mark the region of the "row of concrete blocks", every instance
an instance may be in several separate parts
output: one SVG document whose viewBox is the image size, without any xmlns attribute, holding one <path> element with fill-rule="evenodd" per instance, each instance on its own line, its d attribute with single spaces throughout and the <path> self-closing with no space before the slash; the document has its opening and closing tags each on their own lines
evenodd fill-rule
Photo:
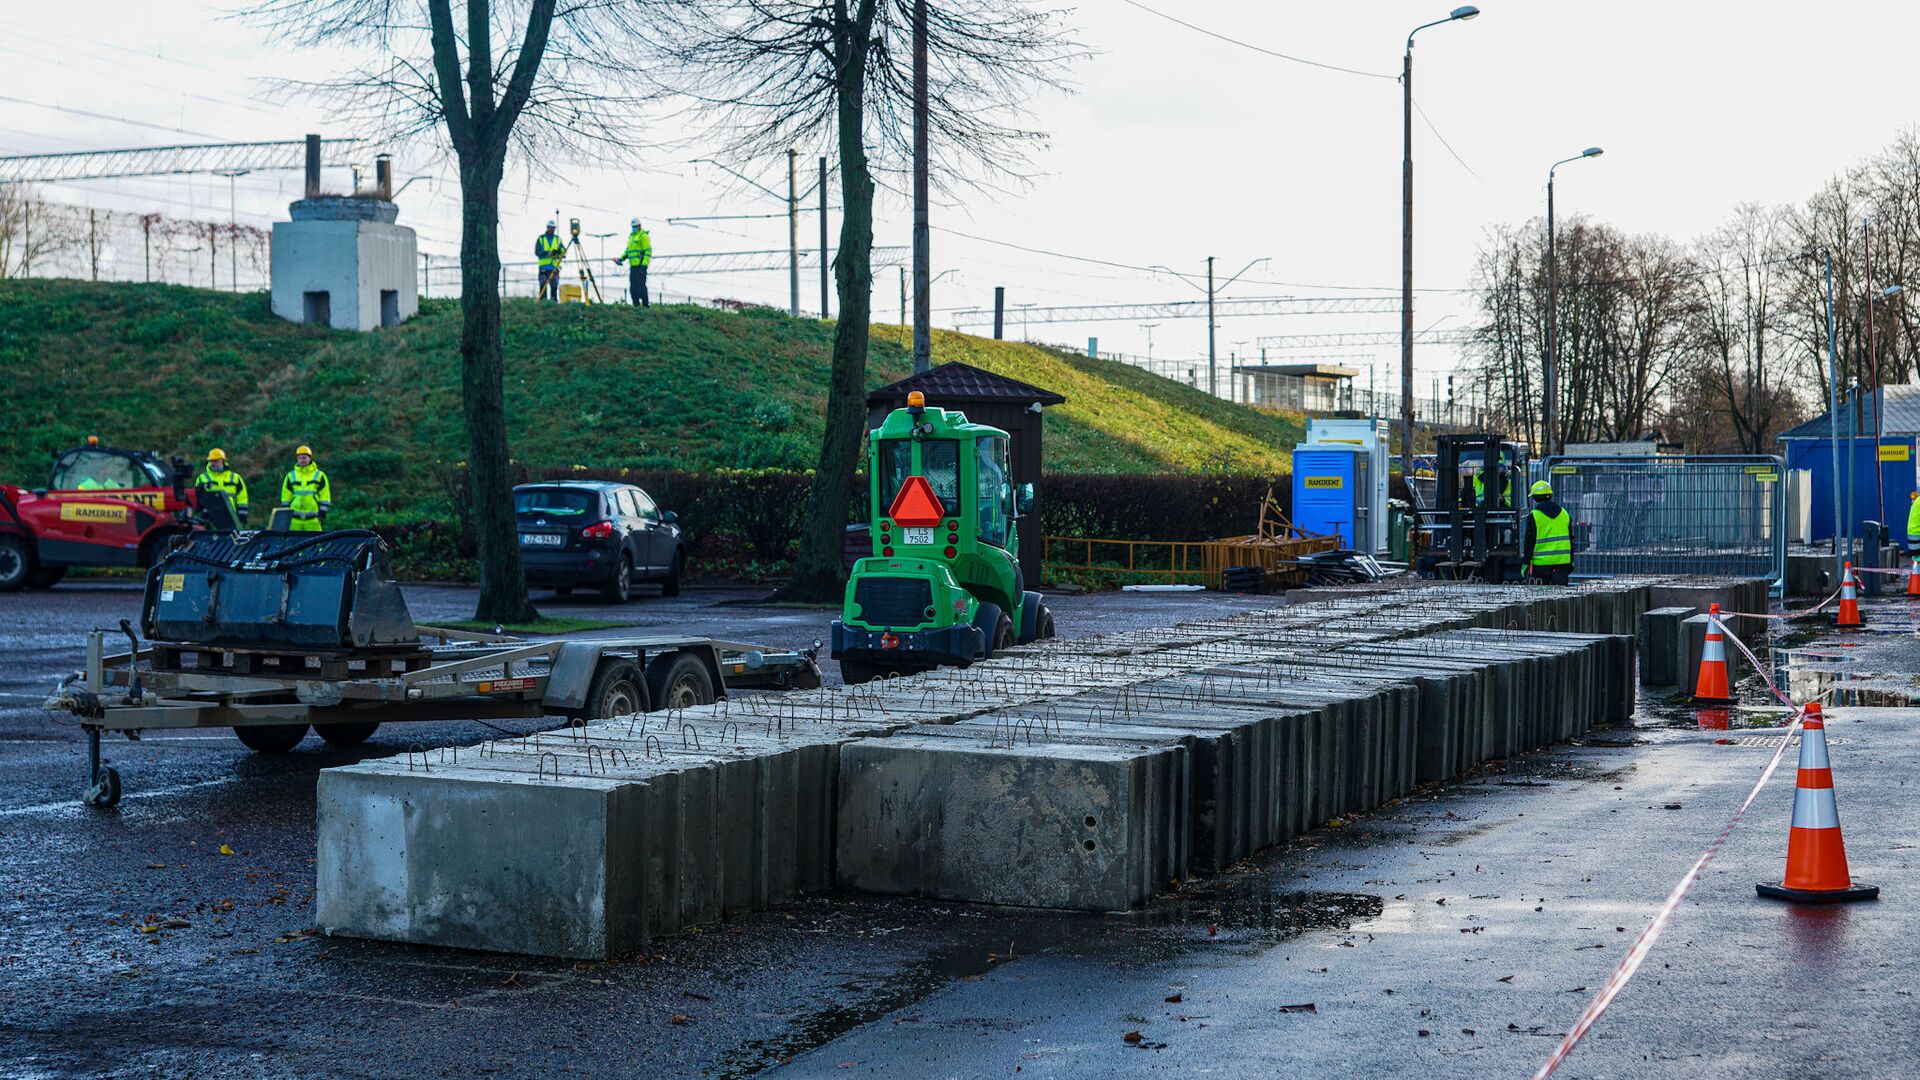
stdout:
<svg viewBox="0 0 1920 1080">
<path fill-rule="evenodd" d="M 1116 813 L 1017 813 L 970 785 L 940 806 L 874 799 L 860 813 L 926 837 L 956 821 L 1040 843 L 1046 829 L 1069 832 L 1107 857 L 1120 884 L 1085 897 L 1120 895 L 1130 905 L 1193 868 L 1213 869 L 1342 813 L 1371 806 L 1432 778 L 1580 729 L 1570 717 L 1551 731 L 1528 728 L 1519 705 L 1500 706 L 1529 675 L 1424 676 L 1447 689 L 1369 671 L 1391 656 L 1405 668 L 1460 669 L 1426 635 L 1478 625 L 1486 639 L 1458 643 L 1476 652 L 1518 638 L 1509 627 L 1612 630 L 1646 607 L 1647 587 L 1631 583 L 1565 592 L 1447 584 L 1088 640 L 883 684 L 744 699 L 670 715 L 598 723 L 574 732 L 485 744 L 455 760 L 393 759 L 324 771 L 319 784 L 318 919 L 332 933 L 516 952 L 593 958 L 632 949 L 651 937 L 781 902 L 836 882 L 860 888 L 848 859 L 868 843 L 847 833 L 849 746 L 916 748 L 931 758 L 984 752 L 1020 762 L 1028 740 L 1056 742 L 1076 713 L 1115 734 L 1143 699 L 1217 734 L 1150 741 L 1077 740 L 1072 758 L 1023 761 L 1035 773 L 1005 791 L 1029 791 L 1046 770 L 1109 771 Z M 1229 685 L 1288 684 L 1287 664 L 1298 705 L 1227 701 Z M 979 898 L 1082 908 L 1108 902 L 1031 889 Z M 1427 693 L 1446 698 L 1439 714 L 1421 711 Z M 1329 680 L 1324 668 L 1338 661 L 1356 670 Z M 1256 677 L 1232 671 L 1250 662 L 1270 665 Z M 1447 734 L 1417 739 L 1423 723 Z"/>
<path fill-rule="evenodd" d="M 1632 712 L 1632 638 L 1469 629 L 1418 640 L 1433 652 L 1375 657 L 1341 651 L 1251 663 L 1068 699 L 1042 710 L 1014 709 L 848 744 L 840 753 L 835 880 L 857 891 L 1055 908 L 1122 911 L 1190 872 L 1213 872 L 1324 823 L 1407 795 L 1419 782 L 1448 779 L 1485 761 L 1579 735 L 1595 724 L 1626 719 Z M 1275 675 L 1290 658 L 1302 669 Z"/>
</svg>

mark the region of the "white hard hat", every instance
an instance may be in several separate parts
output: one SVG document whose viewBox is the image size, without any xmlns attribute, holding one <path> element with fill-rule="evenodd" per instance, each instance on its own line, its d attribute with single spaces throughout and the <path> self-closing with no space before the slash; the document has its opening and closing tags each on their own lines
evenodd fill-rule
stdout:
<svg viewBox="0 0 1920 1080">
<path fill-rule="evenodd" d="M 641 223 L 639 218 L 635 217 L 630 220 L 630 226 L 634 228 L 639 228 Z"/>
<path fill-rule="evenodd" d="M 557 228 L 557 221 L 553 219 L 549 219 L 546 223 L 546 227 L 550 229 Z"/>
</svg>

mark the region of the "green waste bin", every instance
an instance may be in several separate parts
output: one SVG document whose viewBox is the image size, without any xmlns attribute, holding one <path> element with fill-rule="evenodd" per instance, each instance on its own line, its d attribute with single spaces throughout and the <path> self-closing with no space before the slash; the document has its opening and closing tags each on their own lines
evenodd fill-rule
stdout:
<svg viewBox="0 0 1920 1080">
<path fill-rule="evenodd" d="M 1409 562 L 1411 555 L 1411 538 L 1415 520 L 1409 503 L 1399 499 L 1390 499 L 1388 505 L 1389 514 L 1388 531 L 1388 557 L 1392 562 Z"/>
</svg>

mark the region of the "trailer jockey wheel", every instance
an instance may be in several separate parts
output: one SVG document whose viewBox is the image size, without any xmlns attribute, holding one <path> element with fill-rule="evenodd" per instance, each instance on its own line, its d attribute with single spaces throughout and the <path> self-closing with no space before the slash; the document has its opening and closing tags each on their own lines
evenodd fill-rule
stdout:
<svg viewBox="0 0 1920 1080">
<path fill-rule="evenodd" d="M 82 798 L 86 805 L 101 808 L 109 808 L 115 806 L 120 801 L 122 790 L 121 778 L 116 769 L 110 766 L 100 768 L 95 776 L 92 784 Z"/>
</svg>

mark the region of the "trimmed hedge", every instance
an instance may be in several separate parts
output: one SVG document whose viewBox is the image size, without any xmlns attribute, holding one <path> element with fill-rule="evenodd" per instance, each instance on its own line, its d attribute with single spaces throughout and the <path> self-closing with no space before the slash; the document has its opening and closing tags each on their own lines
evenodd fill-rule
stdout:
<svg viewBox="0 0 1920 1080">
<path fill-rule="evenodd" d="M 1222 473 L 1194 475 L 1055 474 L 1045 477 L 1039 503 L 1045 535 L 1122 540 L 1197 541 L 1253 533 L 1262 505 L 1270 487 L 1284 510 L 1291 515 L 1290 477 Z"/>
<path fill-rule="evenodd" d="M 1194 541 L 1252 533 L 1270 487 L 1286 512 L 1292 513 L 1289 476 L 1216 473 L 1195 475 L 1051 474 L 1044 478 L 1039 499 L 1040 525 L 1045 535 L 1129 540 Z M 516 468 L 513 482 L 604 480 L 636 484 L 648 491 L 661 507 L 675 512 L 694 561 L 727 562 L 750 558 L 764 564 L 782 564 L 793 558 L 813 480 L 811 473 L 770 470 L 688 471 L 596 468 Z M 406 565 L 417 573 L 471 559 L 475 555 L 466 469 L 447 472 L 442 482 L 456 520 L 381 527 L 413 552 Z M 850 524 L 867 520 L 866 478 L 852 477 Z"/>
</svg>

